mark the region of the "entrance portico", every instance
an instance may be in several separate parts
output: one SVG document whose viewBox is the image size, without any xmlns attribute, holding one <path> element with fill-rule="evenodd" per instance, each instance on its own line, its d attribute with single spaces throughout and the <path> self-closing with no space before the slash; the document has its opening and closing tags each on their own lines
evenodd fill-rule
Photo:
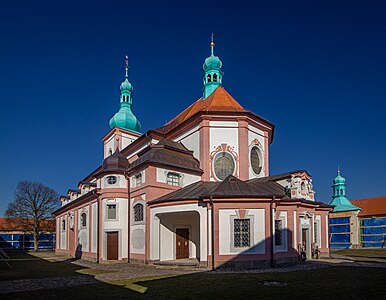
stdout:
<svg viewBox="0 0 386 300">
<path fill-rule="evenodd" d="M 150 231 L 151 240 L 150 259 L 153 262 L 164 262 L 178 260 L 195 259 L 202 264 L 206 264 L 207 260 L 207 212 L 206 207 L 199 206 L 198 204 L 188 204 L 186 205 L 178 205 L 150 208 L 150 214 L 151 218 Z"/>
</svg>

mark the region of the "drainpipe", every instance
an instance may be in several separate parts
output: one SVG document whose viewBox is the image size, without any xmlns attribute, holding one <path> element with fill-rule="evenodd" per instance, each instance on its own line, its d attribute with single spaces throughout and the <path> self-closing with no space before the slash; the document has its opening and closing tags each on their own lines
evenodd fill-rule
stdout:
<svg viewBox="0 0 386 300">
<path fill-rule="evenodd" d="M 274 241 L 273 230 L 274 232 L 273 224 L 274 220 L 273 211 L 274 210 L 273 205 L 276 199 L 274 195 L 272 198 L 272 200 L 270 203 L 270 227 L 271 245 L 271 267 L 275 268 L 276 266 L 274 259 Z"/>
<path fill-rule="evenodd" d="M 130 224 L 131 217 L 130 219 L 131 212 L 131 208 L 130 191 L 130 178 L 127 172 L 123 175 L 125 175 L 125 179 L 127 180 L 127 187 L 128 205 L 128 241 L 128 263 L 130 263 L 130 237 L 131 223 Z"/>
<path fill-rule="evenodd" d="M 215 269 L 214 246 L 214 239 L 215 241 L 214 234 L 214 207 L 213 198 L 214 197 L 210 196 L 211 214 L 211 253 L 212 271 L 216 270 Z"/>
<path fill-rule="evenodd" d="M 101 207 L 100 202 L 100 198 L 98 195 L 97 202 L 97 236 L 97 255 L 96 262 L 99 263 L 100 261 L 100 224 L 101 226 L 100 217 L 100 211 Z"/>
</svg>

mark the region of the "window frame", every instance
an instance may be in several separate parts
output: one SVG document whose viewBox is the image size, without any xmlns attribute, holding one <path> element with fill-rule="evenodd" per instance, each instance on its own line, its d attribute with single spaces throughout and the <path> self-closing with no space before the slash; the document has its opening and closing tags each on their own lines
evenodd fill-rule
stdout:
<svg viewBox="0 0 386 300">
<path fill-rule="evenodd" d="M 251 253 L 255 253 L 253 249 L 255 245 L 254 240 L 255 239 L 254 232 L 254 228 L 255 224 L 253 215 L 247 215 L 243 218 L 242 218 L 237 214 L 235 215 L 231 215 L 230 218 L 230 235 L 231 233 L 230 239 L 231 237 L 230 246 L 230 252 L 234 253 L 238 253 L 247 252 L 251 249 Z M 235 240 L 235 235 L 234 226 L 235 220 L 249 220 L 249 246 L 241 247 L 236 247 L 234 242 Z"/>
<path fill-rule="evenodd" d="M 145 222 L 145 203 L 142 201 L 137 201 L 133 203 L 132 208 L 132 223 L 135 224 L 144 224 Z M 141 206 L 142 206 L 142 219 L 140 220 L 136 220 L 135 217 L 135 208 Z"/>
<path fill-rule="evenodd" d="M 115 202 L 114 203 L 110 202 L 108 202 L 104 205 L 106 205 L 106 209 L 105 218 L 106 221 L 117 221 L 119 220 L 118 213 L 119 208 L 119 204 Z M 109 213 L 108 215 L 109 210 L 109 206 L 115 206 L 115 216 L 114 220 L 113 218 L 109 218 Z"/>
<path fill-rule="evenodd" d="M 166 175 L 166 184 L 173 186 L 181 186 L 181 177 L 182 177 L 180 173 L 169 171 Z"/>
<path fill-rule="evenodd" d="M 80 229 L 86 229 L 87 227 L 87 214 L 84 210 L 84 212 L 81 212 L 80 217 L 80 223 L 79 221 L 80 225 Z"/>
<path fill-rule="evenodd" d="M 262 150 L 257 145 L 253 145 L 250 150 L 249 157 L 250 161 L 250 165 L 253 173 L 257 176 L 261 175 L 263 171 L 263 157 Z M 256 151 L 259 162 L 259 167 L 260 169 L 258 173 L 256 171 L 253 166 L 252 159 L 252 152 L 255 151 Z"/>
<path fill-rule="evenodd" d="M 220 152 L 219 152 L 214 156 L 212 166 L 213 164 L 213 174 L 215 178 L 219 181 L 223 181 L 224 179 L 230 175 L 234 175 L 236 171 L 237 166 L 236 165 L 236 161 L 234 157 L 230 152 L 226 151 L 222 151 Z M 220 178 L 217 173 L 216 170 L 216 162 L 222 157 L 229 157 L 233 165 L 233 170 L 228 175 L 223 178 Z"/>
<path fill-rule="evenodd" d="M 118 177 L 114 175 L 110 175 L 106 177 L 106 184 L 109 185 L 116 185 L 118 182 Z M 110 183 L 109 180 L 114 178 L 115 179 L 114 183 Z"/>
<path fill-rule="evenodd" d="M 274 234 L 273 238 L 275 239 L 274 242 L 274 251 L 277 252 L 288 252 L 288 212 L 286 211 L 280 211 L 278 216 L 275 220 L 275 225 L 277 220 L 282 222 L 281 235 L 282 244 L 280 245 L 276 245 L 276 228 L 274 225 Z"/>
</svg>

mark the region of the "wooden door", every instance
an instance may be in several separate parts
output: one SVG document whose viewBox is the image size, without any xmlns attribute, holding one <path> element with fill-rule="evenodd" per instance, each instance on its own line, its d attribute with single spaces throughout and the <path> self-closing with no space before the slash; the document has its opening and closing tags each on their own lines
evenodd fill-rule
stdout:
<svg viewBox="0 0 386 300">
<path fill-rule="evenodd" d="M 183 228 L 177 228 L 176 231 L 176 259 L 190 258 L 189 257 L 189 229 Z"/>
<path fill-rule="evenodd" d="M 107 232 L 107 260 L 118 260 L 118 233 L 117 231 L 115 232 Z"/>
<path fill-rule="evenodd" d="M 302 244 L 304 252 L 307 253 L 307 229 L 302 229 Z"/>
</svg>

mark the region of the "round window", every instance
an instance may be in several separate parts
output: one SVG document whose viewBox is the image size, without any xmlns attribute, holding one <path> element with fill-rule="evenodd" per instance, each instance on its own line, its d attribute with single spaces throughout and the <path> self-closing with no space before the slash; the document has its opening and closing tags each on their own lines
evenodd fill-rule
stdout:
<svg viewBox="0 0 386 300">
<path fill-rule="evenodd" d="M 225 152 L 221 152 L 216 155 L 214 161 L 214 170 L 215 174 L 218 179 L 223 180 L 228 176 L 234 173 L 235 168 L 235 164 L 233 158 L 229 153 Z"/>
<path fill-rule="evenodd" d="M 111 185 L 115 184 L 117 181 L 117 177 L 115 176 L 108 176 L 107 179 L 107 183 Z"/>
<path fill-rule="evenodd" d="M 254 146 L 251 150 L 250 155 L 250 159 L 253 172 L 257 175 L 259 175 L 261 172 L 262 168 L 261 153 L 258 147 L 256 146 Z"/>
</svg>

